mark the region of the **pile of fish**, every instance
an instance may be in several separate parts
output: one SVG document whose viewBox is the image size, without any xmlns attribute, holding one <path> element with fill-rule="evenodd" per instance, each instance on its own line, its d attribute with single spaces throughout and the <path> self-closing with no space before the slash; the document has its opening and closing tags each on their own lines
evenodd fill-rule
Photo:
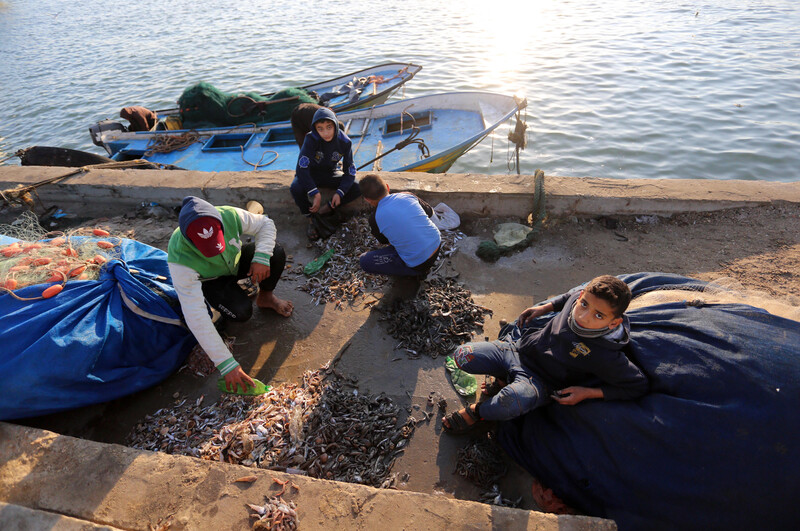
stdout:
<svg viewBox="0 0 800 531">
<path fill-rule="evenodd" d="M 516 500 L 509 500 L 503 496 L 496 482 L 506 475 L 507 469 L 499 448 L 495 442 L 485 437 L 480 439 L 473 439 L 465 446 L 458 450 L 455 471 L 459 475 L 469 480 L 486 491 L 481 496 L 480 501 L 495 505 L 511 507 L 518 507 L 522 497 Z"/>
<path fill-rule="evenodd" d="M 363 298 L 367 291 L 378 289 L 386 283 L 387 277 L 365 273 L 359 266 L 359 258 L 362 253 L 382 246 L 372 235 L 367 216 L 353 216 L 341 225 L 333 235 L 325 240 L 318 240 L 314 243 L 322 253 L 333 248 L 334 253 L 322 270 L 309 278 L 305 283 L 297 288 L 310 294 L 314 303 L 334 303 L 338 309 L 347 304 L 351 304 L 359 298 Z"/>
<path fill-rule="evenodd" d="M 361 254 L 382 247 L 372 234 L 367 215 L 359 215 L 351 218 L 345 223 L 328 239 L 314 242 L 321 254 L 333 248 L 334 254 L 320 272 L 312 276 L 301 286 L 297 288 L 310 294 L 314 303 L 334 303 L 337 308 L 343 308 L 345 304 L 351 304 L 365 296 L 367 291 L 380 289 L 389 279 L 385 276 L 365 273 L 360 267 L 359 258 Z M 457 251 L 457 242 L 464 237 L 463 233 L 456 231 L 443 231 L 439 260 L 432 269 L 431 274 L 435 273 L 449 257 Z"/>
<path fill-rule="evenodd" d="M 129 434 L 129 447 L 186 455 L 255 467 L 306 474 L 313 477 L 365 484 L 377 487 L 392 485 L 390 473 L 395 461 L 413 433 L 416 423 L 413 418 L 400 422 L 400 409 L 384 394 L 375 396 L 362 394 L 333 370 L 306 371 L 301 385 L 285 383 L 275 387 L 265 395 L 254 397 L 224 395 L 217 404 L 201 407 L 202 398 L 189 403 L 185 400 L 148 416 Z"/>
<path fill-rule="evenodd" d="M 251 504 L 247 504 L 252 512 L 250 517 L 257 518 L 253 524 L 252 529 L 257 530 L 268 530 L 272 531 L 283 530 L 293 530 L 297 529 L 297 521 L 296 504 L 291 501 L 285 501 L 279 495 L 268 499 L 266 503 L 262 506 Z"/>
<path fill-rule="evenodd" d="M 452 278 L 434 277 L 424 282 L 415 298 L 407 300 L 396 299 L 388 308 L 381 310 L 386 314 L 379 319 L 387 322 L 388 333 L 401 342 L 394 348 L 405 350 L 413 358 L 425 354 L 434 358 L 452 353 L 459 345 L 472 340 L 473 331 L 484 326 L 484 314 L 492 314 L 492 310 L 474 303 L 470 292 Z"/>
</svg>

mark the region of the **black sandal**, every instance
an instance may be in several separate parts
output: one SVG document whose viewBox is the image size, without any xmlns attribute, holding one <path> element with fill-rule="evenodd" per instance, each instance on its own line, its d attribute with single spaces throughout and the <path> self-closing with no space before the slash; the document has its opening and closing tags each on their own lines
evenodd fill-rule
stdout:
<svg viewBox="0 0 800 531">
<path fill-rule="evenodd" d="M 499 393 L 501 389 L 506 385 L 500 384 L 497 378 L 494 378 L 493 382 L 490 385 L 486 386 L 485 391 L 482 389 L 478 398 L 477 403 L 482 403 Z"/>
<path fill-rule="evenodd" d="M 455 435 L 465 434 L 471 431 L 478 425 L 481 420 L 469 406 L 465 408 L 465 409 L 469 417 L 474 421 L 472 424 L 468 424 L 459 411 L 452 412 L 445 417 L 449 425 L 449 427 L 443 423 L 442 425 L 444 430 L 449 433 Z"/>
</svg>

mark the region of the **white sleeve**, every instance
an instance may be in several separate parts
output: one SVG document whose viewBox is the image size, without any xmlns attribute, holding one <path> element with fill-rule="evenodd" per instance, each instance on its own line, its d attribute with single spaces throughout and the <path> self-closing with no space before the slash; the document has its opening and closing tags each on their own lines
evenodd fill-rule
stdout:
<svg viewBox="0 0 800 531">
<path fill-rule="evenodd" d="M 174 263 L 167 263 L 174 287 L 177 293 L 186 324 L 197 340 L 200 345 L 223 375 L 238 365 L 215 328 L 208 311 L 198 273 L 189 267 Z"/>
<path fill-rule="evenodd" d="M 274 222 L 270 218 L 265 215 L 253 214 L 245 210 L 236 208 L 242 223 L 242 233 L 255 237 L 255 253 L 252 261 L 269 266 L 269 262 L 274 250 L 276 239 L 276 228 Z"/>
</svg>

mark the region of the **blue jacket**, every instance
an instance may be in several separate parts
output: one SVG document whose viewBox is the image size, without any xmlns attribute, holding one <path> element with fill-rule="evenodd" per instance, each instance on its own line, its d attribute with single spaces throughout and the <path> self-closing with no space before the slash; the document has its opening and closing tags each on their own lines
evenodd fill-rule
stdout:
<svg viewBox="0 0 800 531">
<path fill-rule="evenodd" d="M 599 387 L 603 390 L 605 400 L 633 399 L 643 395 L 648 391 L 648 380 L 640 369 L 629 360 L 623 350 L 629 344 L 630 320 L 623 314 L 623 334 L 621 339 L 614 341 L 604 336 L 597 338 L 584 338 L 574 333 L 569 326 L 568 318 L 580 294 L 579 290 L 550 300 L 559 313 L 540 329 L 532 328 L 525 329 L 517 344 L 521 362 L 543 378 L 553 388 L 558 389 L 573 385 Z"/>
<path fill-rule="evenodd" d="M 344 196 L 355 181 L 356 169 L 353 162 L 352 143 L 349 137 L 339 129 L 338 120 L 333 111 L 328 108 L 320 108 L 314 114 L 311 131 L 307 133 L 301 147 L 296 168 L 296 175 L 300 183 L 310 198 L 319 193 L 315 177 L 329 177 L 335 174 L 340 161 L 344 172 L 336 192 L 340 197 Z M 334 138 L 329 142 L 325 142 L 316 131 L 314 125 L 321 120 L 329 120 L 333 122 L 336 128 Z"/>
</svg>

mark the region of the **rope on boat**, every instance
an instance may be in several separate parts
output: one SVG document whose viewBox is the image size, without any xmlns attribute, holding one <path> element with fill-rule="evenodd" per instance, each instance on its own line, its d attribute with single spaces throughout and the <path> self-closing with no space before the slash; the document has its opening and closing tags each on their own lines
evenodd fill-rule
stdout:
<svg viewBox="0 0 800 531">
<path fill-rule="evenodd" d="M 365 167 L 393 152 L 393 151 L 400 150 L 411 144 L 416 144 L 422 154 L 423 159 L 430 157 L 429 149 L 422 138 L 416 138 L 421 130 L 416 125 L 415 119 L 411 113 L 407 113 L 407 109 L 402 111 L 401 116 L 401 131 L 402 129 L 402 116 L 406 115 L 411 118 L 412 122 L 411 132 L 409 136 L 395 145 L 393 148 L 387 151 L 358 167 L 357 170 L 360 170 Z"/>
<path fill-rule="evenodd" d="M 184 149 L 197 142 L 200 141 L 200 135 L 195 129 L 181 134 L 156 134 L 149 140 L 144 153 L 145 157 L 151 156 L 156 153 L 171 153 L 171 152 Z"/>
<path fill-rule="evenodd" d="M 508 156 L 507 166 L 510 171 L 516 167 L 517 174 L 520 174 L 519 154 L 520 150 L 524 150 L 527 144 L 527 137 L 526 133 L 527 125 L 527 111 L 526 109 L 524 119 L 522 116 L 522 110 L 527 108 L 527 100 L 519 98 L 515 96 L 515 101 L 517 105 L 516 120 L 516 124 L 514 130 L 508 133 L 508 138 L 509 142 L 514 144 L 515 162 L 513 161 L 510 152 Z"/>
<path fill-rule="evenodd" d="M 260 158 L 257 163 L 252 163 L 246 160 L 244 156 L 244 146 L 240 146 L 241 152 L 241 158 L 245 163 L 254 167 L 253 171 L 257 171 L 259 166 L 266 166 L 272 163 L 278 159 L 279 155 L 276 151 L 270 150 L 265 150 L 262 154 Z M 267 162 L 262 164 L 261 162 L 267 153 L 273 153 L 274 157 Z"/>
<path fill-rule="evenodd" d="M 174 168 L 174 166 L 155 163 L 141 159 L 127 161 L 117 161 L 84 166 L 75 169 L 63 175 L 42 180 L 26 186 L 18 186 L 17 188 L 1 190 L 0 197 L 5 205 L 22 204 L 33 210 L 35 203 L 31 194 L 32 192 L 39 201 L 39 204 L 44 208 L 43 203 L 38 195 L 37 189 L 42 186 L 59 182 L 75 175 L 87 172 L 93 169 L 157 169 Z"/>
</svg>

